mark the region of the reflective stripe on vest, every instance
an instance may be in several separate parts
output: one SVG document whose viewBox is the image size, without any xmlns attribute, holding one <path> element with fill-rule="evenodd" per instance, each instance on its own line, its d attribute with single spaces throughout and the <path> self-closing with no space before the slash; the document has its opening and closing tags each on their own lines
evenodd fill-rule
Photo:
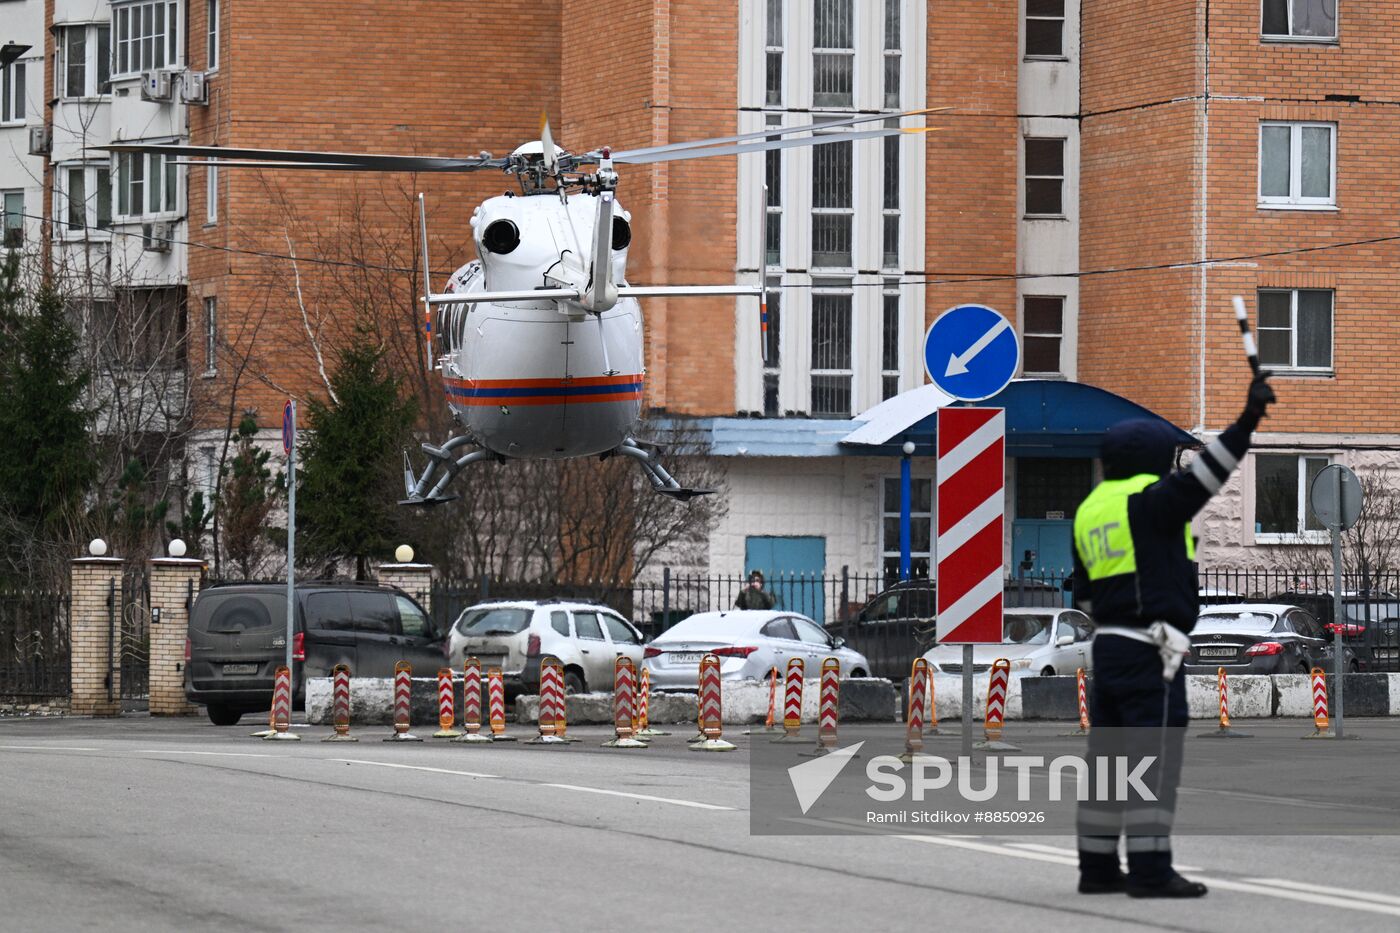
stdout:
<svg viewBox="0 0 1400 933">
<path fill-rule="evenodd" d="M 1140 474 L 1127 479 L 1103 481 L 1094 489 L 1077 510 L 1074 522 L 1075 547 L 1091 581 L 1138 572 L 1136 554 L 1128 516 L 1128 499 L 1159 480 L 1158 475 Z M 1188 521 L 1185 525 L 1185 543 L 1188 560 L 1194 560 L 1194 543 Z"/>
</svg>

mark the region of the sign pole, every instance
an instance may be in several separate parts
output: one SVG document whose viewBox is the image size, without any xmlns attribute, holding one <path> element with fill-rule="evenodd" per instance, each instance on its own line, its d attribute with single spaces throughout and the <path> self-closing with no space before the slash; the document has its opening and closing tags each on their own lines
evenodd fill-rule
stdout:
<svg viewBox="0 0 1400 933">
<path fill-rule="evenodd" d="M 972 754 L 973 712 L 974 697 L 973 682 L 973 668 L 974 646 L 970 643 L 963 645 L 961 722 L 961 757 L 970 760 Z"/>
<path fill-rule="evenodd" d="M 1333 732 L 1338 739 L 1344 737 L 1344 677 L 1347 669 L 1343 636 L 1345 621 L 1343 613 L 1341 533 L 1355 526 L 1364 505 L 1360 482 L 1352 471 L 1340 464 L 1332 464 L 1322 469 L 1313 480 L 1309 489 L 1312 511 L 1330 533 L 1333 568 L 1333 600 L 1334 700 L 1335 712 Z"/>
<path fill-rule="evenodd" d="M 1343 520 L 1339 506 L 1337 522 L 1328 522 L 1331 539 L 1334 585 L 1333 597 L 1334 609 L 1333 625 L 1335 689 L 1335 708 L 1334 731 L 1338 739 L 1344 738 L 1344 650 L 1342 633 L 1344 620 L 1341 590 L 1341 524 Z M 1341 470 L 1334 470 L 1334 488 L 1337 503 L 1341 504 L 1343 475 Z"/>
<path fill-rule="evenodd" d="M 903 446 L 903 455 L 901 461 L 900 557 L 899 570 L 899 578 L 901 582 L 909 580 L 911 575 L 911 520 L 912 498 L 912 477 L 911 458 L 914 448 L 914 443 L 906 441 Z"/>
<path fill-rule="evenodd" d="M 287 598 L 286 664 L 289 670 L 293 669 L 293 646 L 295 631 L 295 597 L 294 574 L 295 547 L 296 431 L 296 401 L 290 398 L 284 407 L 283 430 L 283 447 L 288 459 Z"/>
</svg>

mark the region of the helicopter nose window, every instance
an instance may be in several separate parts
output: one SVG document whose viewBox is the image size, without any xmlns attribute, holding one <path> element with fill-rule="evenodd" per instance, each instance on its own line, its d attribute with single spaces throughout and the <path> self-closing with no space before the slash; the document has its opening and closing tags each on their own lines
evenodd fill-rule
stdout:
<svg viewBox="0 0 1400 933">
<path fill-rule="evenodd" d="M 517 248 L 520 242 L 519 232 L 515 224 L 508 220 L 498 220 L 491 223 L 482 235 L 482 244 L 488 251 L 498 254 L 509 254 Z"/>
<path fill-rule="evenodd" d="M 614 217 L 612 225 L 612 248 L 615 250 L 625 249 L 629 244 L 631 239 L 631 232 L 630 225 L 627 221 L 620 217 Z"/>
</svg>

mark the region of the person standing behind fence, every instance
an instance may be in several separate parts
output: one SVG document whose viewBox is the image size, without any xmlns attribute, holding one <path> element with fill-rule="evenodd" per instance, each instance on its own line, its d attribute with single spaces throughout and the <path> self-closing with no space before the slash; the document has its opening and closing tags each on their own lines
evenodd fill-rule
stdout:
<svg viewBox="0 0 1400 933">
<path fill-rule="evenodd" d="M 761 571 L 754 569 L 749 574 L 748 584 L 737 596 L 735 602 L 735 608 L 742 610 L 770 610 L 774 608 L 776 601 L 772 594 L 764 591 L 764 577 Z"/>
</svg>

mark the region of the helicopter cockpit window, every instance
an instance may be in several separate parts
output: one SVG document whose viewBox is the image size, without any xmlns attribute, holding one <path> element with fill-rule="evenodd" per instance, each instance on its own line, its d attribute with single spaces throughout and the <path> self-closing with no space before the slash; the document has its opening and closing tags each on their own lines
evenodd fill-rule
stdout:
<svg viewBox="0 0 1400 933">
<path fill-rule="evenodd" d="M 482 236 L 482 244 L 490 252 L 503 255 L 508 254 L 515 250 L 520 244 L 520 237 L 519 230 L 511 220 L 500 219 L 493 222 L 488 226 Z"/>
<path fill-rule="evenodd" d="M 631 239 L 631 230 L 630 225 L 624 218 L 614 216 L 612 223 L 612 249 L 619 250 L 627 248 Z"/>
</svg>

